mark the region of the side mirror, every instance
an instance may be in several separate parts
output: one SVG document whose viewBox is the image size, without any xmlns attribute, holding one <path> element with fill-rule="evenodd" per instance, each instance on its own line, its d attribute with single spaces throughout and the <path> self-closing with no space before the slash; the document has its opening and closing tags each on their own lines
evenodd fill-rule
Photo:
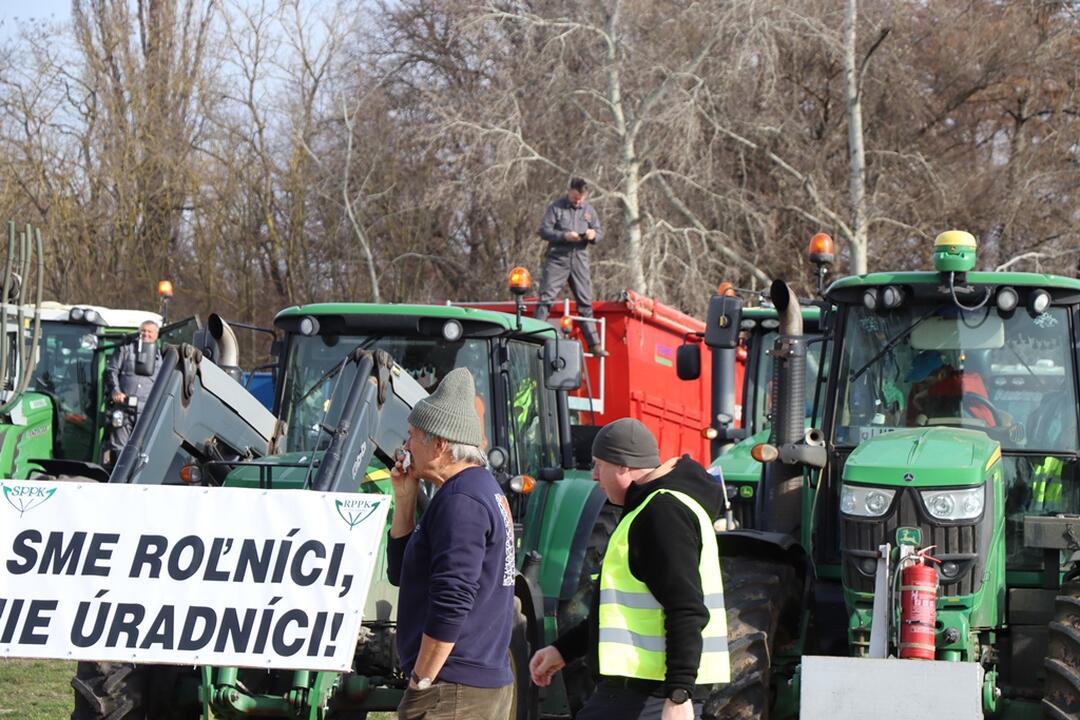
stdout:
<svg viewBox="0 0 1080 720">
<path fill-rule="evenodd" d="M 738 343 L 741 322 L 742 300 L 736 296 L 724 295 L 713 295 L 710 299 L 708 309 L 704 340 L 708 347 L 722 349 L 734 349 Z"/>
<path fill-rule="evenodd" d="M 153 375 L 157 348 L 154 343 L 144 342 L 140 339 L 136 341 L 135 368 L 136 375 L 148 377 Z"/>
<path fill-rule="evenodd" d="M 562 467 L 546 467 L 541 469 L 538 476 L 540 480 L 548 482 L 557 482 L 563 480 L 565 475 Z"/>
<path fill-rule="evenodd" d="M 581 384 L 583 357 L 580 343 L 575 340 L 557 339 L 545 341 L 543 350 L 544 378 L 545 386 L 549 389 L 558 391 L 563 390 L 568 391 L 577 389 Z"/>
<path fill-rule="evenodd" d="M 676 353 L 676 369 L 677 375 L 680 380 L 694 380 L 699 378 L 701 374 L 701 355 L 700 346 L 696 343 L 687 343 L 678 347 Z"/>
<path fill-rule="evenodd" d="M 284 340 L 276 339 L 271 342 L 270 351 L 270 355 L 275 358 L 280 358 L 284 352 Z"/>
</svg>

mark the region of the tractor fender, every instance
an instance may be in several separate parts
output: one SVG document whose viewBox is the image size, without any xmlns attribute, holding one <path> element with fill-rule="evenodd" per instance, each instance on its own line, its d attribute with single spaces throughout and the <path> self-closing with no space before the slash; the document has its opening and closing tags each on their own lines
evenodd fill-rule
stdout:
<svg viewBox="0 0 1080 720">
<path fill-rule="evenodd" d="M 563 573 L 561 586 L 558 596 L 558 600 L 566 600 L 573 596 L 578 586 L 590 536 L 601 511 L 607 500 L 606 496 L 596 483 L 590 480 L 592 491 L 585 497 L 581 507 L 581 512 L 568 550 L 566 566 Z"/>
<path fill-rule="evenodd" d="M 749 556 L 758 557 L 788 564 L 796 569 L 805 587 L 814 576 L 813 564 L 805 549 L 795 537 L 789 534 L 748 529 L 738 529 L 716 533 L 717 541 L 720 556 Z"/>
<path fill-rule="evenodd" d="M 545 645 L 544 638 L 544 619 L 543 615 L 544 607 L 543 597 L 539 586 L 520 572 L 515 575 L 514 595 L 520 599 L 522 612 L 525 616 L 527 623 L 527 635 L 530 646 L 534 652 Z"/>
<path fill-rule="evenodd" d="M 538 573 L 534 578 L 544 600 L 546 614 L 554 614 L 559 602 L 571 598 L 577 589 L 591 531 L 607 498 L 592 478 L 569 473 L 564 479 L 557 481 L 541 481 L 530 498 L 524 520 L 525 533 L 523 546 L 519 550 L 523 558 L 530 552 L 537 552 L 541 559 Z"/>
</svg>

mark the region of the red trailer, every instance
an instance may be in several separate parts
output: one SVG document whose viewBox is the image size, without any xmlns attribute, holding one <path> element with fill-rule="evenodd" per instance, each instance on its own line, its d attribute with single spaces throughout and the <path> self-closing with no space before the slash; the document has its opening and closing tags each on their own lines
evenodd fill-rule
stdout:
<svg viewBox="0 0 1080 720">
<path fill-rule="evenodd" d="M 711 377 L 707 370 L 695 381 L 682 381 L 677 377 L 675 366 L 676 350 L 689 333 L 703 333 L 703 322 L 663 303 L 626 290 L 618 300 L 594 303 L 593 308 L 603 346 L 610 354 L 604 359 L 587 354 L 584 387 L 571 395 L 569 404 L 580 435 L 589 436 L 588 426 L 598 427 L 617 418 L 633 417 L 642 421 L 657 437 L 663 459 L 687 453 L 703 464 L 710 463 L 710 442 L 702 431 L 710 425 Z M 552 306 L 551 322 L 573 322 L 572 333 L 580 339 L 579 325 L 587 320 L 579 316 L 574 301 L 563 301 Z M 507 301 L 462 304 L 514 314 L 515 302 Z M 536 305 L 536 297 L 526 299 L 526 313 L 532 315 Z M 739 363 L 735 387 L 742 390 L 742 367 Z"/>
</svg>

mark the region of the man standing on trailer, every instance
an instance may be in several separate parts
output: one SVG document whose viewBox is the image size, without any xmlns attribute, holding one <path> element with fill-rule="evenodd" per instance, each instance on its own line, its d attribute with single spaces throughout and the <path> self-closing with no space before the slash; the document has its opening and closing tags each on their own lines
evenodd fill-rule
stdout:
<svg viewBox="0 0 1080 720">
<path fill-rule="evenodd" d="M 729 682 L 730 674 L 725 611 L 720 563 L 713 522 L 720 516 L 723 501 L 720 486 L 702 466 L 686 456 L 660 463 L 657 442 L 649 430 L 638 420 L 626 417 L 603 426 L 593 442 L 594 477 L 611 502 L 624 507 L 623 515 L 611 538 L 600 569 L 598 590 L 588 618 L 533 655 L 529 670 L 536 685 L 545 687 L 566 662 L 589 652 L 591 666 L 600 683 L 575 720 L 604 720 L 608 718 L 680 720 L 699 718 L 710 685 Z"/>
<path fill-rule="evenodd" d="M 572 178 L 566 195 L 552 202 L 547 208 L 540 223 L 539 236 L 549 244 L 544 256 L 539 296 L 535 317 L 543 321 L 549 316 L 551 304 L 567 282 L 576 301 L 578 314 L 590 320 L 594 317 L 592 307 L 592 286 L 588 255 L 588 245 L 601 241 L 602 233 L 599 218 L 595 210 L 586 200 L 588 189 L 586 181 L 581 178 Z M 593 322 L 585 322 L 580 325 L 590 353 L 601 357 L 609 355 L 602 347 Z"/>
</svg>

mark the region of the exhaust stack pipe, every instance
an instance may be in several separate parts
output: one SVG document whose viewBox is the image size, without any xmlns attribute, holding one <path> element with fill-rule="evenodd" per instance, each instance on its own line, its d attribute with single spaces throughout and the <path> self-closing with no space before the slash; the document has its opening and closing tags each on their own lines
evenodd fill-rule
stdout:
<svg viewBox="0 0 1080 720">
<path fill-rule="evenodd" d="M 227 322 L 218 314 L 213 313 L 208 318 L 207 327 L 196 331 L 192 342 L 200 351 L 204 357 L 212 361 L 237 382 L 241 382 L 243 373 L 239 365 L 239 348 L 234 332 Z"/>
<path fill-rule="evenodd" d="M 805 375 L 807 349 L 803 337 L 803 320 L 797 297 L 788 284 L 780 279 L 772 283 L 770 295 L 780 317 L 779 336 L 772 350 L 773 369 L 772 428 L 770 443 L 780 448 L 802 442 L 805 429 Z"/>
<path fill-rule="evenodd" d="M 802 336 L 804 331 L 801 310 L 797 297 L 789 285 L 784 280 L 774 280 L 770 288 L 770 297 L 780 316 L 780 335 L 795 336 Z"/>
<path fill-rule="evenodd" d="M 776 279 L 770 289 L 771 299 L 779 314 L 780 334 L 771 351 L 773 366 L 771 393 L 772 420 L 769 444 L 774 447 L 776 459 L 765 465 L 757 509 L 762 530 L 797 535 L 801 528 L 801 508 L 804 465 L 823 467 L 827 456 L 824 443 L 819 443 L 816 434 L 809 443 L 806 427 L 806 382 L 807 344 L 803 335 L 803 320 L 797 296 L 786 282 Z"/>
<path fill-rule="evenodd" d="M 238 343 L 234 332 L 227 322 L 218 314 L 212 313 L 208 319 L 208 326 L 211 335 L 218 344 L 218 357 L 214 359 L 217 365 L 224 367 L 237 367 L 239 363 L 239 352 Z"/>
</svg>

